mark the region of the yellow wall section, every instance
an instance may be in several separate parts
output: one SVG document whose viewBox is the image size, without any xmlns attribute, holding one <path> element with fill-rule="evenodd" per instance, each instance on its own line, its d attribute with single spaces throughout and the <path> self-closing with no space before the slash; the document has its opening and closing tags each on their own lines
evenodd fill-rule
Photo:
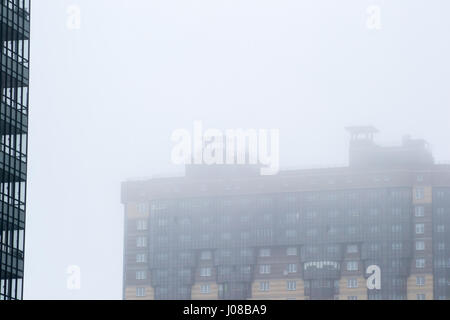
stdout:
<svg viewBox="0 0 450 320">
<path fill-rule="evenodd" d="M 145 218 L 149 217 L 149 214 L 147 213 L 143 214 L 138 211 L 138 207 L 137 204 L 133 203 L 130 203 L 126 204 L 126 212 L 128 219 L 132 219 Z"/>
<path fill-rule="evenodd" d="M 154 289 L 150 286 L 145 286 L 146 292 L 146 296 L 144 297 L 137 297 L 136 295 L 137 287 L 135 286 L 130 286 L 125 288 L 125 300 L 154 300 Z"/>
<path fill-rule="evenodd" d="M 339 282 L 339 300 L 348 300 L 349 295 L 350 296 L 357 296 L 357 300 L 367 300 L 368 298 L 366 280 L 365 278 L 360 276 L 361 277 L 342 277 Z M 358 287 L 356 288 L 348 288 L 348 280 L 351 279 L 357 279 L 358 283 Z"/>
<path fill-rule="evenodd" d="M 410 300 L 417 300 L 417 294 L 425 294 L 425 299 L 428 300 L 433 300 L 433 275 L 431 274 L 413 274 L 408 278 L 407 283 L 407 299 Z M 421 276 L 425 278 L 425 285 L 422 286 L 416 285 L 416 278 L 417 276 Z"/>
<path fill-rule="evenodd" d="M 260 291 L 260 282 L 265 280 L 255 280 L 252 285 L 252 299 L 259 300 L 281 300 L 292 299 L 303 300 L 305 299 L 304 292 L 304 284 L 302 279 L 269 279 L 269 285 L 270 289 L 267 291 Z M 287 281 L 296 281 L 296 291 L 289 291 L 287 288 Z"/>
</svg>

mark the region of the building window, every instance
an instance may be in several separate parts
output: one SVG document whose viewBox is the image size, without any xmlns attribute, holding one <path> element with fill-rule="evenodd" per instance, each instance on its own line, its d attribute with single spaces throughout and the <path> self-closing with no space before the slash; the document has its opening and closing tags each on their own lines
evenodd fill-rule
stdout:
<svg viewBox="0 0 450 320">
<path fill-rule="evenodd" d="M 424 224 L 416 224 L 415 227 L 416 234 L 424 234 Z"/>
<path fill-rule="evenodd" d="M 356 296 L 348 296 L 348 300 L 358 300 L 358 297 Z"/>
<path fill-rule="evenodd" d="M 372 225 L 370 228 L 370 232 L 372 233 L 376 233 L 379 232 L 379 227 L 376 225 Z"/>
<path fill-rule="evenodd" d="M 416 206 L 415 209 L 415 217 L 424 217 L 425 215 L 425 208 L 422 206 Z"/>
<path fill-rule="evenodd" d="M 422 187 L 417 187 L 415 191 L 415 199 L 418 200 L 423 200 L 425 197 L 425 189 Z"/>
<path fill-rule="evenodd" d="M 421 251 L 425 250 L 425 242 L 420 240 L 421 241 L 416 241 L 416 249 L 417 251 Z"/>
<path fill-rule="evenodd" d="M 268 248 L 263 248 L 265 249 L 260 249 L 259 254 L 260 257 L 270 257 L 271 255 L 271 250 Z"/>
<path fill-rule="evenodd" d="M 420 269 L 425 268 L 425 259 L 421 258 L 420 259 L 416 259 L 416 268 Z"/>
<path fill-rule="evenodd" d="M 168 225 L 168 219 L 166 218 L 160 218 L 157 223 L 158 225 L 158 227 L 164 227 Z"/>
<path fill-rule="evenodd" d="M 417 276 L 416 279 L 416 285 L 419 286 L 424 286 L 425 284 L 425 277 L 421 276 Z"/>
<path fill-rule="evenodd" d="M 443 225 L 438 225 L 437 228 L 437 232 L 441 232 L 439 233 L 445 232 L 445 226 Z"/>
<path fill-rule="evenodd" d="M 189 226 L 191 223 L 191 219 L 187 217 L 182 217 L 181 219 L 180 217 L 179 224 L 182 226 Z"/>
<path fill-rule="evenodd" d="M 201 236 L 201 240 L 205 242 L 211 241 L 210 240 L 210 234 L 204 233 L 206 234 L 202 234 Z"/>
<path fill-rule="evenodd" d="M 297 287 L 296 286 L 296 281 L 287 281 L 287 290 L 290 291 L 296 291 Z"/>
<path fill-rule="evenodd" d="M 136 280 L 145 280 L 146 278 L 146 271 L 136 271 Z"/>
<path fill-rule="evenodd" d="M 271 272 L 271 266 L 269 265 L 260 265 L 260 274 L 270 274 Z"/>
<path fill-rule="evenodd" d="M 209 294 L 210 292 L 210 285 L 208 284 L 203 284 L 205 285 L 201 285 L 200 290 L 201 294 Z"/>
<path fill-rule="evenodd" d="M 269 281 L 261 281 L 259 284 L 259 291 L 268 291 L 270 290 L 270 286 Z"/>
<path fill-rule="evenodd" d="M 222 249 L 220 252 L 220 256 L 223 258 L 231 257 L 231 250 L 226 249 Z"/>
<path fill-rule="evenodd" d="M 242 267 L 241 268 L 241 273 L 244 274 L 250 274 L 252 269 L 251 266 L 244 266 Z"/>
<path fill-rule="evenodd" d="M 227 233 L 222 233 L 221 237 L 223 241 L 224 240 L 227 241 L 231 240 L 231 233 L 229 233 L 225 232 Z"/>
<path fill-rule="evenodd" d="M 146 230 L 147 230 L 147 220 L 137 220 L 136 225 L 137 223 L 137 230 L 141 231 Z"/>
<path fill-rule="evenodd" d="M 187 234 L 184 234 L 179 236 L 179 241 L 182 243 L 186 243 L 191 241 L 191 235 Z M 166 236 L 167 240 L 166 242 L 168 242 L 168 236 L 167 238 Z"/>
<path fill-rule="evenodd" d="M 240 252 L 240 256 L 243 257 L 251 257 L 253 252 L 252 251 L 251 249 L 241 249 Z"/>
<path fill-rule="evenodd" d="M 201 260 L 208 260 L 212 259 L 212 252 L 210 251 L 202 251 L 200 257 Z"/>
<path fill-rule="evenodd" d="M 200 276 L 203 277 L 210 277 L 211 275 L 211 268 L 207 267 L 204 267 L 200 269 Z"/>
<path fill-rule="evenodd" d="M 348 279 L 347 282 L 347 288 L 358 288 L 358 280 L 353 278 L 352 279 Z"/>
<path fill-rule="evenodd" d="M 398 233 L 402 231 L 402 226 L 400 225 L 393 225 L 392 228 L 392 232 L 394 233 Z"/>
<path fill-rule="evenodd" d="M 297 271 L 297 264 L 288 264 L 288 273 L 296 273 Z"/>
<path fill-rule="evenodd" d="M 294 238 L 298 235 L 297 234 L 296 230 L 292 229 L 288 229 L 290 230 L 286 230 L 286 237 L 289 238 Z"/>
<path fill-rule="evenodd" d="M 424 294 L 417 294 L 417 300 L 425 300 L 426 299 L 426 295 Z"/>
<path fill-rule="evenodd" d="M 146 295 L 146 288 L 145 288 L 140 287 L 136 288 L 136 297 L 145 297 Z"/>
<path fill-rule="evenodd" d="M 347 271 L 357 271 L 358 269 L 358 262 L 356 261 L 350 261 L 348 262 L 347 263 Z"/>
<path fill-rule="evenodd" d="M 393 243 L 392 244 L 392 250 L 396 251 L 397 250 L 401 250 L 402 248 L 402 243 L 400 242 L 395 242 Z"/>
<path fill-rule="evenodd" d="M 300 214 L 298 213 L 290 213 L 286 215 L 286 222 L 290 224 L 293 223 L 294 223 L 294 224 L 298 222 L 300 218 Z"/>
<path fill-rule="evenodd" d="M 358 251 L 358 246 L 356 245 L 348 245 L 347 248 L 347 253 L 351 254 L 353 253 L 357 253 Z"/>
<path fill-rule="evenodd" d="M 136 240 L 136 246 L 140 248 L 148 246 L 147 245 L 147 238 L 145 237 L 138 237 Z"/>
<path fill-rule="evenodd" d="M 288 248 L 287 249 L 287 256 L 296 256 L 297 254 L 297 248 L 295 247 L 290 247 Z"/>
<path fill-rule="evenodd" d="M 445 243 L 444 242 L 440 242 L 439 244 L 438 242 L 438 250 L 443 251 L 441 250 L 445 250 Z"/>
<path fill-rule="evenodd" d="M 148 213 L 148 207 L 149 207 L 147 203 L 139 203 L 137 207 L 138 207 L 138 213 L 140 214 L 144 214 Z"/>
<path fill-rule="evenodd" d="M 136 254 L 136 263 L 145 263 L 147 262 L 147 258 L 146 254 L 140 253 L 138 254 Z"/>
</svg>

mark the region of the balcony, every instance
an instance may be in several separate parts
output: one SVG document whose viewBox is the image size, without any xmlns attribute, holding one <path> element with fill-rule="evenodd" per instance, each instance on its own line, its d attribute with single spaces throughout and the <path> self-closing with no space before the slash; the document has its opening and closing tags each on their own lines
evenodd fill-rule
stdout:
<svg viewBox="0 0 450 320">
<path fill-rule="evenodd" d="M 0 201 L 0 231 L 11 230 L 24 230 L 25 226 L 25 211 L 23 210 L 24 206 L 22 205 L 15 205 L 8 203 L 5 201 Z"/>
<path fill-rule="evenodd" d="M 24 265 L 24 261 L 23 252 L 5 245 L 0 245 L 1 262 L 0 269 L 0 279 L 15 278 L 23 278 Z"/>
<path fill-rule="evenodd" d="M 1 3 L 1 20 L 2 39 L 6 41 L 24 40 L 28 40 L 30 36 L 30 17 L 27 11 L 8 1 L 3 0 Z"/>
<path fill-rule="evenodd" d="M 27 130 L 28 116 L 22 112 L 15 108 L 14 108 L 3 102 L 1 102 L 0 109 L 0 135 L 17 134 L 26 134 Z"/>
<path fill-rule="evenodd" d="M 26 181 L 27 168 L 26 164 L 24 155 L 20 155 L 20 159 L 17 158 L 2 150 L 0 153 L 0 175 L 3 178 L 1 182 L 22 182 Z"/>
<path fill-rule="evenodd" d="M 3 88 L 18 87 L 27 87 L 29 82 L 29 73 L 28 62 L 23 58 L 21 62 L 16 55 L 15 59 L 3 53 L 1 59 L 1 85 Z"/>
</svg>

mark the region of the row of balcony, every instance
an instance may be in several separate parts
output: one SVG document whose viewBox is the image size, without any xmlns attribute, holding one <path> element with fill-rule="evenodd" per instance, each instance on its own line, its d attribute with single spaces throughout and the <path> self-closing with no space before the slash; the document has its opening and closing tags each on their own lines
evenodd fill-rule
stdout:
<svg viewBox="0 0 450 320">
<path fill-rule="evenodd" d="M 2 39 L 5 41 L 24 40 L 28 40 L 30 37 L 30 15 L 25 9 L 20 7 L 9 1 L 5 0 L 1 1 L 0 10 L 1 10 L 0 19 L 2 34 Z"/>
<path fill-rule="evenodd" d="M 0 264 L 0 279 L 17 278 L 23 278 L 24 268 L 24 259 L 23 252 L 19 250 L 2 244 L 0 247 L 0 257 L 1 255 Z"/>
<path fill-rule="evenodd" d="M 28 116 L 21 111 L 11 106 L 4 102 L 1 102 L 0 107 L 0 135 L 25 134 L 27 133 Z"/>
<path fill-rule="evenodd" d="M 22 182 L 26 181 L 27 170 L 26 163 L 23 159 L 19 159 L 3 151 L 0 151 L 0 176 L 2 179 L 0 182 L 5 182 L 9 183 L 14 182 Z"/>
<path fill-rule="evenodd" d="M 19 206 L 8 203 L 4 201 L 0 201 L 0 231 L 11 230 L 24 230 L 25 226 L 25 211 Z"/>
<path fill-rule="evenodd" d="M 24 63 L 12 58 L 8 55 L 2 54 L 1 61 L 1 85 L 3 88 L 18 87 L 27 87 L 29 83 L 29 67 Z"/>
</svg>

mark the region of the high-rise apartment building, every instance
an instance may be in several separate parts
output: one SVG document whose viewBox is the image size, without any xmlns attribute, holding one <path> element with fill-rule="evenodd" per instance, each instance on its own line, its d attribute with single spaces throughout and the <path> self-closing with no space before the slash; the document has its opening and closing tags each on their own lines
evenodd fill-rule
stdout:
<svg viewBox="0 0 450 320">
<path fill-rule="evenodd" d="M 9 300 L 22 299 L 23 289 L 25 224 L 27 162 L 28 105 L 29 99 L 28 90 L 29 76 L 30 0 L 0 0 L 0 39 L 1 49 L 0 54 L 1 68 L 0 72 L 1 84 L 0 134 L 1 138 L 0 161 L 0 294 L 0 300 Z"/>
<path fill-rule="evenodd" d="M 426 142 L 405 137 L 401 145 L 394 147 L 381 147 L 372 140 L 376 129 L 371 127 L 348 128 L 351 134 L 349 167 L 283 171 L 273 176 L 259 176 L 259 170 L 243 166 L 187 166 L 185 177 L 165 178 L 125 182 L 122 187 L 122 198 L 125 208 L 124 293 L 124 299 L 410 299 L 450 299 L 450 165 L 437 165 Z M 368 266 L 379 266 L 381 287 L 368 288 Z"/>
</svg>

